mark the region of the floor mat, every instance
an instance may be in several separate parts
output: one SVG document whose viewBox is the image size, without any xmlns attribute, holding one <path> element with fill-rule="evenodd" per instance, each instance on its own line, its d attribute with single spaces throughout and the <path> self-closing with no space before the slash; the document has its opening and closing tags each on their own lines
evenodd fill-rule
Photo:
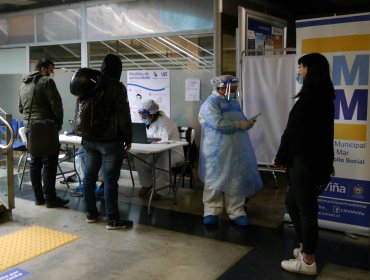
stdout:
<svg viewBox="0 0 370 280">
<path fill-rule="evenodd" d="M 34 226 L 29 227 L 4 236 L 0 237 L 0 271 L 2 271 L 16 265 L 59 247 L 79 238 L 79 236 L 61 232 L 44 227 Z"/>
</svg>

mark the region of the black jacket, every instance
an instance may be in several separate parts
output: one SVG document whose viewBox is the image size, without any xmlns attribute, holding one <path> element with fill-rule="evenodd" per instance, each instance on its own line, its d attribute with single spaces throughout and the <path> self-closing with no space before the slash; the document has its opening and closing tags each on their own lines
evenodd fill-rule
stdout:
<svg viewBox="0 0 370 280">
<path fill-rule="evenodd" d="M 306 93 L 301 96 L 295 104 L 290 112 L 288 122 L 285 130 L 282 136 L 280 146 L 274 161 L 278 165 L 289 165 L 294 157 L 298 158 L 304 162 L 306 166 L 312 170 L 312 174 L 314 181 L 318 184 L 327 183 L 333 170 L 334 150 L 333 144 L 334 130 L 334 104 L 332 100 L 323 93 L 311 94 Z"/>
<path fill-rule="evenodd" d="M 107 120 L 105 128 L 101 132 L 101 134 L 93 139 L 86 139 L 84 136 L 83 139 L 87 140 L 103 142 L 119 140 L 123 140 L 126 144 L 130 144 L 132 141 L 132 125 L 129 105 L 126 87 L 119 81 L 122 70 L 122 65 L 120 60 L 115 56 L 107 55 L 104 59 L 101 69 L 102 77 L 98 80 L 96 88 L 94 90 L 94 98 L 98 99 L 103 107 L 104 114 L 107 116 Z"/>
<path fill-rule="evenodd" d="M 132 142 L 132 126 L 129 105 L 126 87 L 122 83 L 115 79 L 111 77 L 106 76 L 101 80 L 99 82 L 97 91 L 95 94 L 101 96 L 97 98 L 102 101 L 100 106 L 104 106 L 104 111 L 108 116 L 108 120 L 106 124 L 106 129 L 104 129 L 99 137 L 95 139 L 89 139 L 89 140 L 106 142 L 104 141 L 123 140 L 127 144 Z"/>
</svg>

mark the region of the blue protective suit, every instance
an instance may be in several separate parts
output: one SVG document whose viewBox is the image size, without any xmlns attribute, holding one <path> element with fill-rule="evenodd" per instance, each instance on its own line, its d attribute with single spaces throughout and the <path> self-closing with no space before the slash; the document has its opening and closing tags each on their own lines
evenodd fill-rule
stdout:
<svg viewBox="0 0 370 280">
<path fill-rule="evenodd" d="M 199 166 L 199 176 L 202 182 L 217 190 L 224 192 L 231 196 L 244 197 L 248 197 L 252 195 L 263 186 L 258 169 L 256 158 L 247 130 L 237 128 L 238 121 L 246 119 L 238 102 L 234 99 L 229 101 L 215 92 L 202 104 L 198 117 L 201 125 L 200 157 Z"/>
</svg>

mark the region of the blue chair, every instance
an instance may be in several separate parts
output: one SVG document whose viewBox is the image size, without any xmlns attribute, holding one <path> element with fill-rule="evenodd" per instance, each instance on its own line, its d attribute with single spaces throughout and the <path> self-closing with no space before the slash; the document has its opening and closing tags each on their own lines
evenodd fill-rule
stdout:
<svg viewBox="0 0 370 280">
<path fill-rule="evenodd" d="M 26 146 L 20 138 L 19 140 L 18 127 L 18 122 L 16 119 L 12 119 L 12 127 L 14 135 L 13 150 L 14 151 L 18 151 L 22 152 L 22 154 L 18 162 L 17 171 L 18 173 L 20 170 L 20 166 L 23 159 L 27 151 Z M 1 126 L 0 129 L 0 135 L 5 135 L 6 129 L 4 126 Z M 2 140 L 0 141 L 5 143 L 5 140 Z"/>
<path fill-rule="evenodd" d="M 12 126 L 14 135 L 14 139 L 18 138 L 18 120 L 16 119 L 12 119 Z"/>
<path fill-rule="evenodd" d="M 22 127 L 24 127 L 24 121 L 23 120 L 19 120 L 18 125 L 18 129 Z"/>
</svg>

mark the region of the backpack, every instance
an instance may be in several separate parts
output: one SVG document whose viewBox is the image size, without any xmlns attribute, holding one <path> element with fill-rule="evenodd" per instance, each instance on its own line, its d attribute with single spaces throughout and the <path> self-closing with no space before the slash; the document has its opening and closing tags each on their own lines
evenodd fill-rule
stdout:
<svg viewBox="0 0 370 280">
<path fill-rule="evenodd" d="M 99 139 L 106 129 L 109 117 L 105 111 L 105 107 L 104 100 L 102 97 L 101 92 L 96 92 L 92 95 L 84 99 L 78 99 L 76 106 L 76 115 L 75 119 L 76 129 L 76 135 L 80 136 L 88 140 L 94 140 Z"/>
<path fill-rule="evenodd" d="M 75 121 L 75 134 L 89 140 L 95 140 L 99 138 L 105 130 L 108 118 L 105 108 L 106 108 L 104 101 L 103 94 L 101 90 L 101 85 L 99 85 L 99 80 L 101 83 L 101 72 L 90 68 L 80 68 L 72 77 L 70 83 L 70 93 L 78 97 L 76 104 Z"/>
</svg>

